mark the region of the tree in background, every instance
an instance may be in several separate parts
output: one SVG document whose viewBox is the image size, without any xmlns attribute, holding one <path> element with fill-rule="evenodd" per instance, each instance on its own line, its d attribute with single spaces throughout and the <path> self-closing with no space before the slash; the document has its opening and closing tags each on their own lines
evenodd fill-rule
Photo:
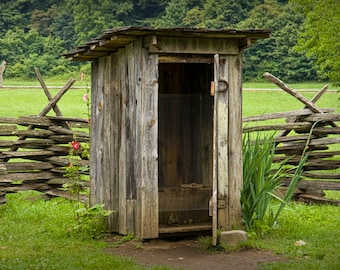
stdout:
<svg viewBox="0 0 340 270">
<path fill-rule="evenodd" d="M 152 22 L 151 23 L 152 26 L 157 27 L 181 27 L 185 26 L 183 20 L 185 17 L 189 9 L 188 4 L 187 6 L 187 1 L 179 0 L 171 0 L 166 7 L 164 13 L 165 14 L 158 19 Z"/>
<path fill-rule="evenodd" d="M 292 2 L 296 4 L 299 9 L 306 15 L 305 27 L 305 31 L 301 32 L 299 36 L 299 44 L 295 47 L 300 51 L 306 51 L 307 55 L 316 58 L 315 66 L 318 72 L 318 75 L 322 78 L 328 78 L 340 85 L 340 33 L 339 29 L 340 21 L 340 4 L 338 0 L 293 0 Z"/>
<path fill-rule="evenodd" d="M 263 72 L 268 71 L 287 81 L 314 80 L 327 77 L 334 78 L 339 74 L 339 55 L 335 52 L 339 51 L 339 34 L 336 29 L 336 15 L 340 13 L 335 0 L 292 0 L 302 8 L 303 12 L 297 9 L 293 9 L 287 0 L 114 0 L 55 0 L 51 1 L 31 0 L 1 0 L 0 5 L 0 59 L 7 59 L 6 76 L 11 77 L 19 76 L 24 77 L 35 76 L 31 67 L 36 66 L 46 74 L 59 75 L 66 72 L 79 72 L 83 64 L 77 63 L 70 63 L 61 57 L 61 53 L 69 50 L 100 35 L 107 29 L 118 26 L 129 25 L 167 27 L 201 27 L 214 29 L 227 28 L 269 28 L 273 30 L 271 39 L 262 40 L 245 51 L 244 76 L 246 80 L 262 79 Z M 300 37 L 300 45 L 296 47 L 298 37 Z M 304 28 L 305 15 L 308 18 Z M 326 14 L 323 18 L 322 11 Z"/>
<path fill-rule="evenodd" d="M 52 23 L 49 27 L 51 31 L 52 36 L 55 38 L 59 38 L 64 41 L 64 51 L 71 49 L 77 45 L 77 35 L 75 31 L 75 22 L 73 12 L 72 13 L 73 7 L 73 1 L 66 1 L 65 5 L 58 6 L 57 10 L 58 10 L 57 14 L 56 14 Z"/>
<path fill-rule="evenodd" d="M 184 20 L 185 24 L 187 25 L 206 28 L 215 28 L 213 29 L 228 28 L 235 27 L 239 22 L 247 18 L 248 14 L 253 7 L 262 2 L 262 0 L 257 0 L 253 1 L 249 0 L 205 0 L 200 3 L 202 4 L 194 6 L 191 10 L 188 11 L 187 15 Z"/>
<path fill-rule="evenodd" d="M 105 30 L 115 27 L 123 25 L 122 18 L 129 15 L 129 13 L 132 9 L 132 2 L 128 2 L 123 0 L 119 1 L 104 0 L 100 1 L 86 0 L 79 0 L 75 6 L 74 4 L 73 12 L 75 31 L 77 38 L 77 43 L 80 44 L 87 42 L 91 39 L 96 37 Z"/>
<path fill-rule="evenodd" d="M 249 17 L 238 25 L 239 28 L 249 28 L 253 29 L 262 28 L 270 28 L 272 32 L 270 39 L 261 40 L 244 52 L 244 76 L 245 80 L 263 80 L 263 72 L 269 72 L 288 82 L 308 80 L 317 80 L 315 69 L 313 69 L 313 58 L 306 57 L 304 52 L 298 52 L 294 50 L 299 35 L 303 30 L 302 26 L 304 19 L 303 15 L 292 8 L 292 4 L 281 4 L 274 0 L 267 0 L 262 4 L 257 6 L 250 12 Z"/>
<path fill-rule="evenodd" d="M 34 67 L 38 67 L 40 70 L 44 70 L 45 76 L 53 76 L 72 72 L 72 64 L 65 59 L 61 57 L 61 53 L 64 51 L 63 42 L 60 38 L 54 38 L 50 35 L 46 37 L 40 36 L 37 30 L 30 30 L 26 33 L 21 29 L 14 29 L 6 32 L 5 36 L 0 37 L 1 58 L 6 59 L 6 61 L 10 67 L 6 69 L 6 77 L 26 78 L 35 77 Z"/>
</svg>

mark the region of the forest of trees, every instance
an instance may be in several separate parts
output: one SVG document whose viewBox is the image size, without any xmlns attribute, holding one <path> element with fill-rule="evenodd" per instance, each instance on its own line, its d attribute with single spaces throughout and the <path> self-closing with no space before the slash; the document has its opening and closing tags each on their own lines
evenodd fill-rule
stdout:
<svg viewBox="0 0 340 270">
<path fill-rule="evenodd" d="M 69 76 L 87 68 L 84 64 L 68 62 L 61 54 L 99 35 L 106 29 L 125 25 L 164 27 L 201 27 L 214 29 L 227 28 L 245 29 L 262 28 L 272 28 L 272 38 L 262 40 L 244 52 L 244 80 L 261 80 L 263 72 L 267 71 L 288 82 L 327 80 L 339 81 L 339 73 L 340 61 L 338 53 L 340 44 L 338 27 L 339 23 L 340 6 L 337 0 L 181 0 L 51 0 L 47 1 L 35 0 L 0 0 L 0 61 L 6 60 L 5 78 L 29 78 L 34 76 L 34 67 L 38 67 L 46 76 Z"/>
</svg>

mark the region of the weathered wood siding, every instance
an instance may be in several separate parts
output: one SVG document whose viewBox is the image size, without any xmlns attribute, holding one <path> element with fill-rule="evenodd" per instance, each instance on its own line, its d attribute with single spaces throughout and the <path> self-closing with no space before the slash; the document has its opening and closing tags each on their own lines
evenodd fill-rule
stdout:
<svg viewBox="0 0 340 270">
<path fill-rule="evenodd" d="M 158 237 L 158 190 L 157 183 L 158 179 L 157 166 L 157 99 L 158 84 L 157 55 L 150 55 L 142 49 L 142 42 L 139 40 L 119 50 L 110 56 L 101 58 L 92 64 L 92 117 L 93 121 L 91 132 L 92 143 L 91 148 L 91 166 L 96 168 L 91 176 L 92 186 L 91 195 L 92 203 L 105 203 L 107 208 L 113 210 L 114 214 L 109 217 L 109 225 L 111 230 L 122 234 L 133 233 L 142 238 L 153 238 Z"/>
<path fill-rule="evenodd" d="M 214 163 L 217 193 L 216 205 L 218 219 L 216 227 L 226 230 L 239 226 L 241 221 L 240 192 L 242 185 L 242 150 L 241 69 L 238 43 L 234 40 L 223 41 L 220 50 L 225 50 L 225 54 L 219 55 L 214 69 L 212 55 L 189 59 L 178 46 L 187 39 L 169 39 L 169 45 L 161 38 L 157 41 L 167 46 L 160 49 L 156 49 L 157 40 L 145 38 L 146 48 L 143 47 L 143 37 L 128 44 L 109 56 L 99 58 L 93 65 L 92 125 L 91 136 L 93 143 L 91 149 L 91 164 L 94 168 L 92 178 L 92 203 L 106 203 L 108 208 L 115 211 L 110 218 L 110 229 L 123 234 L 134 233 L 141 238 L 157 238 L 159 234 L 159 225 L 166 225 L 174 213 L 178 225 L 189 224 L 196 225 L 212 222 L 209 213 L 209 205 Z M 189 52 L 204 53 L 206 48 L 204 41 L 188 39 Z M 210 93 L 210 82 L 215 80 L 217 98 L 214 103 Z M 213 113 L 215 107 L 215 131 L 215 155 L 213 155 Z M 158 55 L 170 51 L 177 52 L 173 55 Z M 159 63 L 159 57 L 169 62 Z M 180 61 L 181 55 L 185 58 L 184 62 Z M 176 201 L 169 204 L 171 198 Z M 183 195 L 190 194 L 190 198 Z M 185 62 L 190 59 L 190 63 Z"/>
<path fill-rule="evenodd" d="M 241 52 L 240 54 L 228 56 L 229 68 L 229 109 L 230 107 L 228 116 L 229 120 L 229 149 L 228 156 L 229 160 L 228 164 L 229 170 L 228 174 L 229 176 L 229 187 L 228 191 L 229 197 L 228 203 L 229 213 L 229 222 L 230 226 L 225 229 L 241 228 L 242 224 L 242 217 L 240 197 L 240 192 L 243 186 L 242 177 L 242 173 L 243 169 L 242 164 L 242 84 L 241 80 L 242 72 Z"/>
<path fill-rule="evenodd" d="M 141 174 L 137 186 L 140 192 L 140 196 L 138 198 L 138 203 L 140 207 L 138 218 L 140 226 L 139 231 L 142 238 L 153 238 L 158 237 L 158 153 L 158 54 L 150 55 L 146 49 L 142 49 L 142 61 L 139 62 L 142 64 L 141 83 L 142 81 L 141 106 L 141 125 L 139 130 L 141 150 Z"/>
</svg>

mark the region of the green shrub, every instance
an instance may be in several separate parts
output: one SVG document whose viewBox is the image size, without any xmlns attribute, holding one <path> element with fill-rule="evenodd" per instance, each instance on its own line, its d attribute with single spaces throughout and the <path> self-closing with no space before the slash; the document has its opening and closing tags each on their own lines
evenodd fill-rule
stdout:
<svg viewBox="0 0 340 270">
<path fill-rule="evenodd" d="M 83 239 L 98 239 L 102 238 L 104 234 L 108 232 L 107 217 L 113 212 L 104 209 L 104 204 L 97 204 L 91 207 L 87 206 L 79 208 L 75 211 L 76 217 L 76 224 L 70 231 L 70 235 L 78 236 Z"/>
</svg>

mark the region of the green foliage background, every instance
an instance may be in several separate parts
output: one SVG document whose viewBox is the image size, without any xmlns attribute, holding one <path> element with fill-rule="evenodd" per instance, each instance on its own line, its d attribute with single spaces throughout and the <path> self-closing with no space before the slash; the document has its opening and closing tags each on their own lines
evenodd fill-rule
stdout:
<svg viewBox="0 0 340 270">
<path fill-rule="evenodd" d="M 267 71 L 288 82 L 309 81 L 328 79 L 339 81 L 339 32 L 336 28 L 339 20 L 340 6 L 336 0 L 293 0 L 289 2 L 285 0 L 127 0 L 57 0 L 53 1 L 23 0 L 18 1 L 2 0 L 0 4 L 0 60 L 7 60 L 5 78 L 27 78 L 34 77 L 33 67 L 38 67 L 48 77 L 62 76 L 67 77 L 84 69 L 83 63 L 71 63 L 61 57 L 61 54 L 98 36 L 106 29 L 126 25 L 162 27 L 199 27 L 219 29 L 224 28 L 272 28 L 272 37 L 261 41 L 245 51 L 244 64 L 244 80 L 261 80 L 263 72 Z"/>
</svg>

